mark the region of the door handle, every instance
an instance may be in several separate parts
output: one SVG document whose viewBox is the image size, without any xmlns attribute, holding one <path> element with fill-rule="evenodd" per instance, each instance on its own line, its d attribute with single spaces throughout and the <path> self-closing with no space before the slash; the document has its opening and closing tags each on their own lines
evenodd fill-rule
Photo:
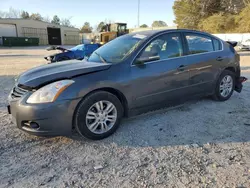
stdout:
<svg viewBox="0 0 250 188">
<path fill-rule="evenodd" d="M 182 65 L 181 65 L 176 69 L 179 71 L 184 71 L 186 66 Z"/>
<path fill-rule="evenodd" d="M 219 61 L 223 61 L 223 58 L 221 57 L 219 57 L 215 60 Z"/>
</svg>

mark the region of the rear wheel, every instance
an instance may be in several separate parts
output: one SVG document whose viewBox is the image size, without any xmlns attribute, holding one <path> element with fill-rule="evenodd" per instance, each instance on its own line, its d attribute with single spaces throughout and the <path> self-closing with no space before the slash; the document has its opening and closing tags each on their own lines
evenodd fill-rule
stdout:
<svg viewBox="0 0 250 188">
<path fill-rule="evenodd" d="M 76 111 L 75 120 L 75 126 L 79 134 L 89 139 L 95 140 L 99 140 L 107 137 L 114 133 L 118 127 L 120 123 L 121 119 L 123 115 L 123 108 L 121 103 L 118 98 L 114 95 L 108 92 L 103 91 L 99 91 L 90 95 L 84 100 L 80 104 Z"/>
<path fill-rule="evenodd" d="M 232 71 L 226 70 L 224 70 L 218 80 L 216 86 L 215 92 L 213 96 L 214 99 L 220 101 L 225 101 L 229 99 L 232 95 L 235 87 L 235 75 Z"/>
</svg>

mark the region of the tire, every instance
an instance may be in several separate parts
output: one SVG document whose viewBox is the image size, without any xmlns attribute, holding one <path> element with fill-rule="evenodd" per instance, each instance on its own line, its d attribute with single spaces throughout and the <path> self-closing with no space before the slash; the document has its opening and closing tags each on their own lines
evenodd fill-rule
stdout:
<svg viewBox="0 0 250 188">
<path fill-rule="evenodd" d="M 225 101 L 231 98 L 232 95 L 234 91 L 235 85 L 235 75 L 232 71 L 226 70 L 224 70 L 217 81 L 215 91 L 213 97 L 214 100 L 221 101 Z M 230 84 L 230 86 L 232 85 L 232 87 L 230 91 L 230 92 L 223 93 L 225 94 L 224 96 L 220 87 L 223 83 L 222 84 L 224 78 L 231 78 L 232 80 L 232 84 Z"/>
<path fill-rule="evenodd" d="M 95 140 L 100 140 L 105 138 L 109 136 L 115 132 L 119 126 L 120 123 L 124 113 L 123 112 L 123 107 L 119 99 L 114 95 L 108 92 L 104 91 L 98 91 L 93 93 L 88 96 L 82 101 L 79 104 L 76 110 L 74 120 L 75 127 L 78 133 L 84 137 L 88 139 Z M 96 105 L 100 106 L 100 100 L 102 103 L 101 107 L 102 105 L 103 112 L 98 113 L 97 111 Z M 112 103 L 114 110 L 111 112 L 109 112 L 114 114 L 110 114 L 104 112 L 108 111 L 107 107 L 109 106 L 113 107 L 111 105 Z M 91 126 L 97 123 L 98 124 L 96 129 L 91 131 L 89 127 L 93 127 Z M 107 116 L 106 117 L 111 117 L 111 115 L 113 119 L 113 122 L 106 120 L 108 119 L 105 120 L 105 115 Z M 92 118 L 96 118 L 94 119 L 88 119 L 88 117 Z M 105 122 L 105 130 L 104 127 L 104 123 L 102 122 Z M 95 116 L 92 116 L 94 112 Z M 101 114 L 101 116 L 100 113 L 105 113 L 105 114 Z M 104 130 L 107 132 L 102 132 Z"/>
</svg>

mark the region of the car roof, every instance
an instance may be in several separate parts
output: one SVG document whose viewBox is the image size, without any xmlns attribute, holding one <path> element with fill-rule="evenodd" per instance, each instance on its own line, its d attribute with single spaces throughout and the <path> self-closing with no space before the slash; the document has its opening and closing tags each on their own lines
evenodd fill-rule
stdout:
<svg viewBox="0 0 250 188">
<path fill-rule="evenodd" d="M 203 34 L 211 36 L 211 34 L 204 32 L 196 30 L 184 29 L 169 29 L 167 30 L 150 30 L 135 32 L 128 34 L 131 35 L 136 35 L 136 34 L 140 35 L 144 35 L 148 37 L 152 37 L 151 36 L 163 33 L 170 32 L 190 32 Z"/>
</svg>

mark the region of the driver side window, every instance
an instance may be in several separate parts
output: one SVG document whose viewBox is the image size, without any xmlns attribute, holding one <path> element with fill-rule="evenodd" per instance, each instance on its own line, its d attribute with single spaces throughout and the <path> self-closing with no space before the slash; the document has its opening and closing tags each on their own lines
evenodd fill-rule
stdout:
<svg viewBox="0 0 250 188">
<path fill-rule="evenodd" d="M 161 60 L 172 58 L 179 57 L 183 55 L 183 50 L 182 46 L 181 39 L 180 35 L 177 33 L 168 33 L 170 34 L 165 34 L 158 37 L 150 42 L 142 52 L 139 57 L 140 58 L 148 58 L 157 57 L 157 55 L 160 59 Z"/>
</svg>

